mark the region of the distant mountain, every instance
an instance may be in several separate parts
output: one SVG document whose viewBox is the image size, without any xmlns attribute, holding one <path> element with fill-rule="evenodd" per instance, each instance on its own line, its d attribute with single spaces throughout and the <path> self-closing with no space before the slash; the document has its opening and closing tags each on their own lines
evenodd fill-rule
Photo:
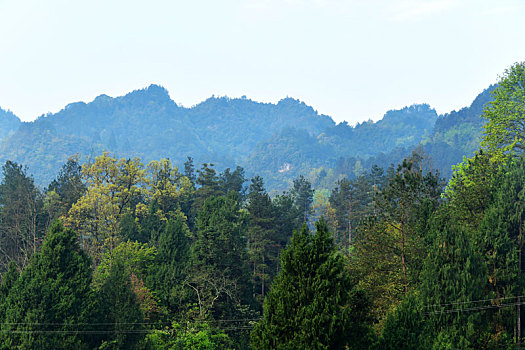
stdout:
<svg viewBox="0 0 525 350">
<path fill-rule="evenodd" d="M 73 154 L 78 154 L 87 159 L 107 150 L 120 157 L 140 157 L 146 162 L 153 159 L 168 158 L 181 166 L 188 155 L 194 157 L 196 165 L 203 162 L 213 162 L 220 168 L 242 165 L 250 176 L 258 173 L 264 177 L 268 187 L 275 190 L 286 188 L 297 175 L 306 174 L 316 168 L 325 168 L 344 176 L 350 163 L 355 176 L 374 159 L 389 159 L 420 144 L 432 144 L 431 153 L 443 144 L 466 153 L 470 148 L 459 144 L 471 133 L 478 135 L 481 122 L 474 117 L 485 97 L 468 108 L 439 117 L 428 104 L 415 105 L 398 110 L 388 111 L 380 121 L 360 123 L 354 127 L 344 123 L 337 124 L 328 116 L 320 114 L 305 103 L 291 98 L 285 98 L 276 104 L 256 102 L 246 98 L 212 97 L 194 107 L 187 108 L 177 105 L 163 87 L 152 85 L 145 89 L 134 91 L 122 97 L 99 96 L 90 103 L 79 102 L 70 104 L 58 113 L 43 115 L 33 122 L 23 123 L 11 113 L 0 110 L 0 161 L 11 160 L 27 165 L 39 184 L 46 185 L 55 177 L 62 164 Z M 454 135 L 455 129 L 464 131 Z"/>
<path fill-rule="evenodd" d="M 358 124 L 353 127 L 344 122 L 328 128 L 318 135 L 305 133 L 299 129 L 299 125 L 294 128 L 287 128 L 257 146 L 247 160 L 248 168 L 254 172 L 260 174 L 276 188 L 285 188 L 291 184 L 291 180 L 301 174 L 306 174 L 314 168 L 335 168 L 341 159 L 353 158 L 352 168 L 358 160 L 362 163 L 366 160 L 383 153 L 388 153 L 395 149 L 415 146 L 430 136 L 438 114 L 425 103 L 387 112 L 383 118 L 377 122 L 369 121 Z M 345 176 L 354 176 L 345 173 Z"/>
<path fill-rule="evenodd" d="M 20 119 L 14 115 L 11 111 L 6 111 L 0 108 L 0 142 L 16 131 L 19 127 L 21 123 Z"/>
<path fill-rule="evenodd" d="M 444 176 L 450 177 L 452 174 L 451 164 L 456 164 L 462 161 L 464 156 L 471 156 L 479 147 L 479 142 L 483 132 L 483 126 L 486 121 L 481 116 L 485 107 L 492 99 L 492 93 L 497 85 L 492 85 L 478 95 L 469 107 L 464 107 L 458 111 L 454 111 L 439 117 L 436 122 L 430 141 L 425 144 L 424 148 L 425 152 L 431 156 L 435 167 L 439 169 Z"/>
<path fill-rule="evenodd" d="M 481 116 L 485 107 L 492 99 L 491 93 L 497 86 L 492 85 L 479 94 L 469 106 L 440 116 L 435 120 L 435 124 L 430 135 L 423 136 L 417 146 L 404 145 L 400 144 L 388 151 L 382 151 L 370 157 L 363 157 L 359 154 L 339 159 L 333 171 L 334 176 L 354 177 L 359 174 L 357 170 L 361 168 L 368 169 L 374 165 L 386 168 L 393 164 L 399 163 L 403 158 L 408 156 L 416 149 L 427 157 L 428 166 L 438 170 L 443 177 L 448 178 L 452 175 L 452 165 L 462 162 L 464 156 L 471 157 L 478 148 L 485 121 Z"/>
</svg>

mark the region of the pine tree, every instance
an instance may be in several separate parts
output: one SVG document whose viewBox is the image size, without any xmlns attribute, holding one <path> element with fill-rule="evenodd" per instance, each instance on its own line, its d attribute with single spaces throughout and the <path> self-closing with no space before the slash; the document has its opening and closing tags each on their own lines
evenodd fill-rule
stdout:
<svg viewBox="0 0 525 350">
<path fill-rule="evenodd" d="M 15 283 L 19 277 L 19 273 L 17 269 L 16 265 L 12 260 L 8 265 L 8 270 L 2 275 L 0 281 L 0 324 L 5 320 L 5 315 L 6 301 L 10 291 L 12 287 Z"/>
<path fill-rule="evenodd" d="M 307 222 L 308 218 L 311 213 L 311 206 L 313 202 L 313 198 L 314 190 L 313 190 L 310 182 L 302 175 L 300 177 L 294 180 L 293 184 L 292 193 L 294 197 L 296 207 L 298 208 L 301 213 L 301 222 Z"/>
<path fill-rule="evenodd" d="M 164 230 L 160 235 L 156 244 L 157 248 L 157 254 L 154 263 L 149 270 L 148 275 L 148 279 L 153 287 L 162 303 L 172 312 L 178 312 L 182 311 L 183 306 L 181 305 L 183 281 L 187 276 L 188 261 L 190 256 L 189 231 L 182 217 L 177 217 L 168 221 Z"/>
<path fill-rule="evenodd" d="M 271 281 L 275 275 L 279 251 L 279 244 L 276 240 L 276 220 L 274 208 L 270 198 L 264 188 L 263 178 L 257 176 L 252 179 L 249 189 L 247 208 L 249 215 L 248 238 L 249 258 L 252 271 L 254 294 L 259 296 L 260 300 L 264 300 L 265 294 L 270 285 Z"/>
<path fill-rule="evenodd" d="M 235 194 L 231 193 L 227 196 L 211 197 L 206 200 L 197 218 L 197 229 L 192 247 L 191 270 L 186 286 L 194 292 L 199 308 L 199 317 L 203 318 L 211 316 L 216 319 L 234 316 L 236 306 L 247 303 L 247 296 L 251 294 L 251 287 L 249 283 L 249 273 L 247 268 L 245 219 L 240 210 Z"/>
<path fill-rule="evenodd" d="M 389 314 L 385 322 L 381 335 L 379 346 L 380 349 L 389 350 L 395 350 L 399 349 L 410 350 L 417 350 L 422 348 L 422 341 L 421 337 L 424 330 L 425 315 L 420 298 L 416 295 L 409 295 L 397 306 L 394 311 Z"/>
<path fill-rule="evenodd" d="M 43 244 L 41 251 L 34 255 L 29 266 L 22 273 L 10 289 L 5 304 L 5 318 L 3 346 L 7 348 L 37 348 L 41 349 L 80 348 L 83 340 L 82 331 L 87 330 L 81 325 L 91 321 L 88 312 L 92 298 L 90 287 L 92 275 L 91 268 L 91 261 L 78 245 L 74 231 L 64 229 L 60 223 L 54 223 L 50 229 Z"/>
<path fill-rule="evenodd" d="M 74 203 L 85 193 L 87 189 L 82 179 L 81 172 L 82 168 L 79 162 L 78 156 L 74 156 L 69 158 L 67 162 L 62 167 L 56 178 L 52 181 L 48 187 L 48 191 L 53 191 L 60 197 L 60 209 L 59 216 L 66 214 Z"/>
<path fill-rule="evenodd" d="M 219 182 L 225 196 L 230 192 L 235 192 L 238 196 L 238 200 L 240 203 L 244 201 L 246 193 L 246 189 L 243 184 L 248 180 L 245 177 L 245 172 L 243 168 L 238 165 L 232 173 L 229 168 L 226 169 L 221 173 Z"/>
<path fill-rule="evenodd" d="M 475 302 L 487 298 L 484 294 L 485 282 L 488 278 L 487 269 L 475 247 L 468 232 L 454 220 L 449 207 L 444 207 L 436 216 L 432 225 L 432 234 L 435 238 L 433 245 L 425 261 L 422 273 L 420 290 L 422 301 L 427 307 L 428 318 L 426 324 L 425 338 L 422 340 L 425 348 L 445 348 L 449 347 L 460 348 L 487 348 L 480 342 L 482 334 L 488 331 L 486 325 L 488 317 L 492 311 L 466 312 L 462 311 L 473 307 L 486 306 Z"/>
<path fill-rule="evenodd" d="M 336 249 L 325 222 L 322 220 L 316 224 L 317 232 L 312 236 L 305 224 L 299 233 L 294 234 L 291 243 L 282 254 L 282 267 L 265 301 L 263 318 L 256 326 L 252 333 L 252 346 L 257 349 L 327 349 L 338 348 L 365 349 L 369 340 L 368 317 L 368 302 L 364 294 L 353 285 L 345 269 L 344 257 Z"/>
<path fill-rule="evenodd" d="M 104 341 L 102 347 L 109 349 L 134 349 L 139 342 L 143 339 L 145 335 L 143 321 L 144 323 L 144 316 L 137 301 L 137 297 L 133 290 L 130 274 L 123 261 L 119 259 L 114 259 L 110 267 L 109 274 L 98 292 L 99 304 L 103 311 L 98 324 L 105 324 L 104 331 L 109 334 L 104 336 Z"/>
</svg>

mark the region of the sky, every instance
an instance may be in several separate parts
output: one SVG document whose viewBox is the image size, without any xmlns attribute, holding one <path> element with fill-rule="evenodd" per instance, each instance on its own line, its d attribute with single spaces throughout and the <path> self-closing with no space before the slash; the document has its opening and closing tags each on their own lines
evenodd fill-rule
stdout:
<svg viewBox="0 0 525 350">
<path fill-rule="evenodd" d="M 11 111 L 27 122 L 45 113 L 56 112 L 71 102 L 92 100 L 100 94 L 119 96 L 154 83 L 165 87 L 174 101 L 188 108 L 212 96 L 247 97 L 257 101 L 275 103 L 286 96 L 297 98 L 338 122 L 345 120 L 351 124 L 370 119 L 378 121 L 386 111 L 417 103 L 428 103 L 441 114 L 469 105 L 475 96 L 497 80 L 513 62 L 525 61 L 525 0 L 186 0 L 113 1 L 109 0 L 0 0 L 0 107 Z"/>
</svg>

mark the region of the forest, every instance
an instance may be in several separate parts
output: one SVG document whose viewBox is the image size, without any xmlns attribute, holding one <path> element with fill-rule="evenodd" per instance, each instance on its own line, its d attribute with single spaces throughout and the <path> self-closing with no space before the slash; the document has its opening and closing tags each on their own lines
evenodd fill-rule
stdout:
<svg viewBox="0 0 525 350">
<path fill-rule="evenodd" d="M 397 164 L 385 168 L 375 165 L 351 178 L 339 178 L 330 190 L 315 190 L 310 180 L 302 174 L 294 179 L 290 188 L 270 197 L 261 175 L 248 178 L 240 165 L 219 172 L 211 162 L 197 166 L 189 155 L 180 170 L 169 158 L 146 161 L 136 157 L 119 158 L 106 151 L 86 162 L 72 155 L 54 178 L 42 191 L 24 165 L 9 160 L 4 163 L 0 194 L 0 349 L 461 349 L 516 349 L 522 344 L 524 326 L 522 321 L 525 281 L 522 250 L 525 213 L 525 131 L 525 63 L 516 63 L 504 72 L 483 111 L 483 134 L 475 154 L 454 167 L 448 181 L 434 168 L 421 146 Z"/>
</svg>

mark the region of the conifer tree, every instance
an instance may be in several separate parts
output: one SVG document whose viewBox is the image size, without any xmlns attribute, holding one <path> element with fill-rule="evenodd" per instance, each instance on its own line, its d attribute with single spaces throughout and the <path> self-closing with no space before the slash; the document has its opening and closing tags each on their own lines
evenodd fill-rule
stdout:
<svg viewBox="0 0 525 350">
<path fill-rule="evenodd" d="M 256 326 L 252 333 L 252 344 L 255 349 L 334 349 L 339 348 L 362 349 L 367 347 L 370 333 L 367 325 L 368 319 L 368 301 L 364 294 L 353 285 L 345 267 L 344 256 L 336 250 L 325 220 L 316 223 L 317 232 L 312 236 L 305 224 L 300 232 L 294 234 L 290 246 L 282 253 L 282 267 L 265 301 L 263 318 Z"/>
<path fill-rule="evenodd" d="M 243 168 L 239 166 L 232 172 L 229 167 L 221 173 L 219 182 L 225 196 L 230 192 L 235 192 L 238 196 L 238 201 L 243 202 L 245 198 L 246 193 L 246 189 L 243 184 L 247 181 L 245 177 L 245 172 Z"/>
<path fill-rule="evenodd" d="M 50 229 L 43 244 L 41 251 L 34 255 L 29 266 L 22 273 L 10 289 L 5 304 L 5 325 L 2 344 L 6 348 L 48 349 L 69 348 L 80 348 L 85 329 L 83 325 L 91 321 L 89 313 L 90 304 L 93 300 L 90 287 L 92 277 L 91 262 L 87 255 L 80 248 L 76 240 L 76 235 L 73 231 L 63 228 L 62 223 L 56 222 Z"/>
<path fill-rule="evenodd" d="M 203 206 L 206 199 L 212 197 L 219 196 L 223 194 L 220 184 L 219 177 L 216 172 L 214 168 L 214 164 L 203 163 L 202 168 L 196 171 L 198 175 L 195 181 L 198 186 L 193 199 L 192 204 L 192 210 L 190 220 L 189 219 L 191 225 L 193 222 L 196 218 L 199 212 Z"/>
<path fill-rule="evenodd" d="M 1 275 L 0 284 L 0 324 L 5 320 L 5 315 L 6 301 L 10 291 L 12 287 L 15 283 L 19 277 L 19 273 L 17 269 L 16 265 L 12 260 L 8 265 L 8 269 L 5 273 Z"/>
<path fill-rule="evenodd" d="M 183 281 L 186 277 L 190 254 L 189 235 L 189 230 L 182 217 L 179 217 L 169 220 L 163 232 L 161 232 L 156 244 L 157 248 L 157 253 L 154 263 L 149 270 L 148 277 L 160 300 L 171 312 L 180 312 L 183 307 L 181 305 Z"/>
<path fill-rule="evenodd" d="M 113 260 L 107 277 L 98 292 L 99 302 L 102 312 L 98 324 L 105 324 L 104 329 L 106 334 L 104 337 L 103 348 L 110 349 L 134 349 L 137 345 L 145 336 L 144 327 L 144 316 L 137 301 L 137 297 L 133 289 L 129 271 L 122 260 L 117 258 Z"/>
<path fill-rule="evenodd" d="M 422 343 L 424 348 L 462 348 L 467 349 L 486 348 L 480 341 L 482 337 L 480 335 L 488 331 L 486 325 L 490 311 L 468 312 L 468 308 L 486 306 L 477 302 L 486 299 L 484 292 L 485 282 L 488 278 L 487 269 L 468 232 L 454 220 L 449 208 L 445 206 L 435 217 L 432 227 L 432 233 L 435 238 L 433 245 L 425 261 L 421 278 L 422 282 L 420 292 L 428 317 Z"/>
<path fill-rule="evenodd" d="M 247 268 L 245 219 L 241 212 L 235 194 L 231 193 L 227 196 L 211 197 L 206 200 L 197 218 L 197 229 L 192 247 L 191 270 L 186 285 L 194 292 L 199 308 L 199 317 L 203 318 L 212 315 L 215 319 L 229 317 L 235 314 L 235 308 L 240 304 L 247 302 L 247 297 L 251 291 L 249 283 L 249 273 Z"/>
<path fill-rule="evenodd" d="M 48 192 L 53 191 L 57 194 L 60 200 L 60 209 L 59 216 L 66 214 L 74 203 L 85 193 L 87 189 L 82 179 L 81 170 L 83 169 L 79 163 L 79 156 L 75 156 L 69 158 L 65 164 L 62 167 L 56 178 L 52 181 L 48 187 Z M 57 218 L 51 218 L 52 221 Z"/>
<path fill-rule="evenodd" d="M 248 228 L 249 255 L 252 272 L 254 294 L 258 295 L 262 301 L 272 279 L 276 272 L 275 268 L 277 263 L 279 245 L 276 241 L 276 221 L 274 209 L 270 198 L 264 188 L 263 178 L 257 176 L 252 179 L 249 189 L 247 207 L 250 222 Z"/>
<path fill-rule="evenodd" d="M 313 198 L 314 190 L 313 190 L 310 182 L 302 175 L 300 177 L 294 180 L 293 184 L 292 193 L 294 197 L 296 207 L 298 208 L 301 214 L 301 222 L 307 222 L 308 218 L 311 213 L 311 206 L 313 202 Z"/>
</svg>

